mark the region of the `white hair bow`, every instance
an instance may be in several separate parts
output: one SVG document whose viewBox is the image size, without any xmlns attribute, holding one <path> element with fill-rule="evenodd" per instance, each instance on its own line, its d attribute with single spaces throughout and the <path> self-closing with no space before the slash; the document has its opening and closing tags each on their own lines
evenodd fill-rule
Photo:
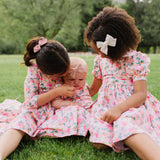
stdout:
<svg viewBox="0 0 160 160">
<path fill-rule="evenodd" d="M 114 38 L 108 34 L 107 34 L 104 42 L 98 41 L 96 43 L 97 47 L 100 48 L 100 52 L 101 50 L 104 54 L 108 55 L 108 46 L 112 46 L 112 47 L 116 46 L 116 44 L 117 38 Z"/>
</svg>

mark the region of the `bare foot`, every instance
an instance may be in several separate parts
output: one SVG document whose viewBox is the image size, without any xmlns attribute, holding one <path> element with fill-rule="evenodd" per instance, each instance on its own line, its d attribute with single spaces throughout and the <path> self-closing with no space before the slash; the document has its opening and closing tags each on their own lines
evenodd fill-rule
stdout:
<svg viewBox="0 0 160 160">
<path fill-rule="evenodd" d="M 92 143 L 93 146 L 99 149 L 107 149 L 108 147 L 109 146 L 99 143 Z"/>
</svg>

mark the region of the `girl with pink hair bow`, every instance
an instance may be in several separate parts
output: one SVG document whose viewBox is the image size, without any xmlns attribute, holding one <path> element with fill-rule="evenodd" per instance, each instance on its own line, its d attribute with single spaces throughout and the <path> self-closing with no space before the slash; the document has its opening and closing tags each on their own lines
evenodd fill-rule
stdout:
<svg viewBox="0 0 160 160">
<path fill-rule="evenodd" d="M 85 136 L 87 133 L 87 124 L 86 122 L 88 114 L 86 110 L 78 105 L 76 106 L 70 106 L 63 108 L 57 113 L 54 112 L 55 110 L 51 102 L 55 100 L 58 96 L 72 97 L 75 93 L 76 87 L 65 84 L 63 85 L 62 77 L 66 75 L 69 69 L 70 65 L 70 59 L 68 55 L 67 51 L 63 45 L 56 41 L 49 40 L 39 37 L 34 37 L 27 43 L 26 47 L 26 51 L 24 55 L 24 63 L 28 68 L 28 72 L 25 81 L 24 86 L 25 96 L 25 100 L 23 104 L 16 103 L 12 101 L 6 101 L 0 105 L 1 106 L 6 104 L 11 107 L 9 115 L 15 115 L 9 118 L 9 121 L 6 121 L 8 117 L 4 118 L 6 114 L 0 116 L 4 116 L 3 118 L 4 122 L 0 129 L 0 159 L 2 160 L 6 158 L 10 153 L 14 151 L 20 142 L 22 138 L 26 134 L 33 138 L 48 136 L 53 138 L 58 137 L 62 137 L 74 135 Z M 14 104 L 20 106 L 18 112 L 14 114 L 14 110 L 11 109 L 14 108 Z M 50 128 L 47 127 L 48 123 L 46 123 L 47 119 L 51 119 L 51 123 Z M 58 84 L 62 84 L 61 86 L 54 88 Z"/>
</svg>

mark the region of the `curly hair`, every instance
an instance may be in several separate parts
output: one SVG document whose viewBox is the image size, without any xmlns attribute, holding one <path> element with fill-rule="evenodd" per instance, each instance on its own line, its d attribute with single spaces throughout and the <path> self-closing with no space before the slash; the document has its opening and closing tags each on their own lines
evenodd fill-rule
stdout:
<svg viewBox="0 0 160 160">
<path fill-rule="evenodd" d="M 116 7 L 105 7 L 100 13 L 89 22 L 87 27 L 84 33 L 84 42 L 85 42 L 89 45 L 90 45 L 92 41 L 96 46 L 96 41 L 105 41 L 106 35 L 108 34 L 112 36 L 113 38 L 117 38 L 117 42 L 115 47 L 108 46 L 108 56 L 112 61 L 116 61 L 121 59 L 130 49 L 135 50 L 140 42 L 141 41 L 141 37 L 140 32 L 138 29 L 135 24 L 135 20 L 124 10 Z"/>
</svg>

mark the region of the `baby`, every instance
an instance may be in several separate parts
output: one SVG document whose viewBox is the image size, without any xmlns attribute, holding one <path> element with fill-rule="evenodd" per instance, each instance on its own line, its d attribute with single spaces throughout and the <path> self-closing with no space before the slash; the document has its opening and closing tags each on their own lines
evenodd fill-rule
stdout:
<svg viewBox="0 0 160 160">
<path fill-rule="evenodd" d="M 64 84 L 69 85 L 75 87 L 75 95 L 71 97 L 61 97 L 57 98 L 52 102 L 52 106 L 56 109 L 60 109 L 61 107 L 65 107 L 73 105 L 78 105 L 85 108 L 85 109 L 89 109 L 90 108 L 92 103 L 93 103 L 91 97 L 90 97 L 86 82 L 87 72 L 87 65 L 85 61 L 81 58 L 77 57 L 71 57 L 70 59 L 71 65 L 70 63 L 70 68 L 67 74 L 63 77 L 64 83 Z"/>
</svg>

